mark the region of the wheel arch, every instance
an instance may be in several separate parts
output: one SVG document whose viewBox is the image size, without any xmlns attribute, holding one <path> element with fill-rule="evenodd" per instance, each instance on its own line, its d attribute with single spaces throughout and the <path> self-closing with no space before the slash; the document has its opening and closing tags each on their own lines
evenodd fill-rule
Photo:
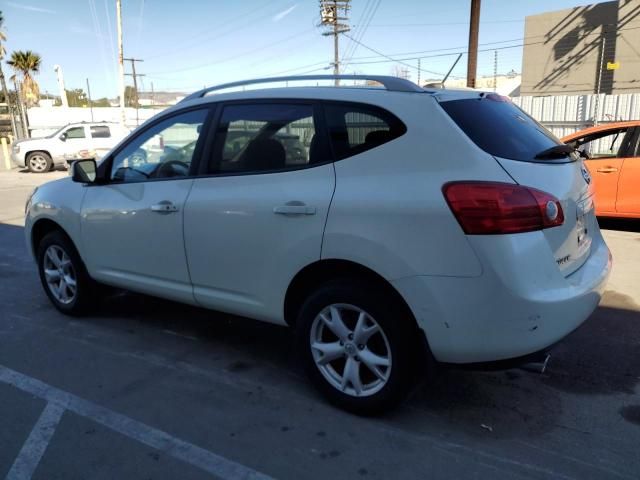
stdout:
<svg viewBox="0 0 640 480">
<path fill-rule="evenodd" d="M 50 152 L 44 149 L 35 149 L 25 152 L 25 162 L 29 155 L 30 155 L 34 153 L 41 153 L 45 154 L 50 157 L 49 158 L 53 159 L 53 158 Z"/>
<path fill-rule="evenodd" d="M 374 282 L 387 291 L 406 311 L 417 327 L 413 313 L 403 297 L 393 285 L 381 275 L 368 267 L 352 261 L 340 259 L 323 259 L 307 265 L 296 274 L 288 286 L 284 302 L 284 320 L 290 326 L 295 325 L 297 316 L 307 296 L 316 288 L 322 284 L 333 279 L 349 277 L 354 278 L 362 278 Z"/>
<path fill-rule="evenodd" d="M 46 235 L 53 231 L 59 231 L 65 235 L 74 246 L 78 250 L 75 244 L 68 233 L 60 224 L 49 218 L 40 218 L 31 226 L 30 245 L 35 258 L 37 255 L 37 249 L 39 244 Z"/>
</svg>

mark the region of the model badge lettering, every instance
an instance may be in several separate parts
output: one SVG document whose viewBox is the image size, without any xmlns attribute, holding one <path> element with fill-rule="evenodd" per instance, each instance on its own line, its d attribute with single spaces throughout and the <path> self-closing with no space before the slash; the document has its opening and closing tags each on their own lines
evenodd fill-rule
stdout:
<svg viewBox="0 0 640 480">
<path fill-rule="evenodd" d="M 572 255 L 567 255 L 566 256 L 556 259 L 556 261 L 558 265 L 562 265 L 566 263 L 570 260 L 571 256 Z"/>
</svg>

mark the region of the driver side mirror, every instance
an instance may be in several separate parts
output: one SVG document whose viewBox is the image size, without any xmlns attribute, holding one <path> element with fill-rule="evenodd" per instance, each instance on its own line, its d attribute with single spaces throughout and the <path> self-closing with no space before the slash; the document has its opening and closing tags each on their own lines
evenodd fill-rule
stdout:
<svg viewBox="0 0 640 480">
<path fill-rule="evenodd" d="M 75 161 L 72 165 L 72 181 L 80 183 L 95 183 L 97 176 L 97 166 L 95 160 L 91 159 L 81 160 Z"/>
<path fill-rule="evenodd" d="M 67 140 L 67 136 L 66 132 L 65 132 L 60 135 L 59 139 L 64 142 Z"/>
</svg>

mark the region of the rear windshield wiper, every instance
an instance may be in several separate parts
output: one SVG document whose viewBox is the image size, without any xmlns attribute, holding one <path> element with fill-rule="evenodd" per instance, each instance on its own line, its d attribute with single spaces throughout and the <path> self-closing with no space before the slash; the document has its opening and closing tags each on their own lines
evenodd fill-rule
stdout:
<svg viewBox="0 0 640 480">
<path fill-rule="evenodd" d="M 534 159 L 547 159 L 562 158 L 570 154 L 574 151 L 574 148 L 568 145 L 563 144 L 557 145 L 542 151 L 535 155 Z"/>
</svg>

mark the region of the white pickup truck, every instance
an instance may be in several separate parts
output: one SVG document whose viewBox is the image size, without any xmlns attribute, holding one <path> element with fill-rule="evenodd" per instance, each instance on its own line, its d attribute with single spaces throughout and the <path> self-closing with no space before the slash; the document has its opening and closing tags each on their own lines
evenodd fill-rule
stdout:
<svg viewBox="0 0 640 480">
<path fill-rule="evenodd" d="M 98 159 L 129 134 L 129 130 L 117 123 L 101 122 L 81 122 L 68 124 L 50 135 L 43 138 L 27 139 L 15 142 L 12 147 L 11 157 L 14 164 L 19 167 L 27 167 L 32 173 L 43 173 L 67 162 L 83 158 L 93 158 Z"/>
</svg>

